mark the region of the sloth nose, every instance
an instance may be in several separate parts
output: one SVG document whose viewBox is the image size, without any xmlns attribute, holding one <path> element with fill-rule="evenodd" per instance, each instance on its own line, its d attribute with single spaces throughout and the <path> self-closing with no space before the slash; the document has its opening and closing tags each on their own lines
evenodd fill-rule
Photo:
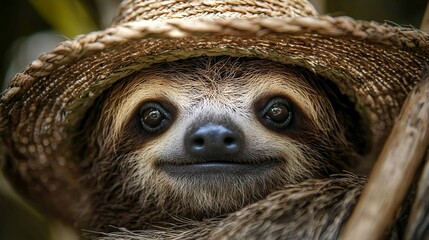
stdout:
<svg viewBox="0 0 429 240">
<path fill-rule="evenodd" d="M 185 146 L 187 151 L 193 155 L 199 157 L 203 157 L 209 160 L 222 160 L 219 158 L 225 157 L 229 155 L 238 153 L 243 147 L 244 139 L 243 135 L 240 130 L 220 124 L 210 123 L 197 127 L 192 130 L 186 134 L 185 139 Z"/>
</svg>

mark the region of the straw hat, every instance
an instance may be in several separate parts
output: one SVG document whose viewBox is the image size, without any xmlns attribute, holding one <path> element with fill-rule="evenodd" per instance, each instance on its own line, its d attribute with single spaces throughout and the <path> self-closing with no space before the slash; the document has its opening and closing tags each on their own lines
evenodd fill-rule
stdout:
<svg viewBox="0 0 429 240">
<path fill-rule="evenodd" d="M 225 55 L 243 57 L 256 57 L 307 68 L 332 81 L 351 99 L 372 133 L 371 140 L 374 144 L 382 141 L 394 121 L 407 94 L 420 79 L 422 72 L 426 70 L 429 59 L 429 35 L 412 28 L 395 27 L 371 22 L 358 21 L 347 17 L 320 16 L 306 0 L 270 0 L 264 1 L 230 0 L 187 1 L 179 0 L 158 1 L 152 0 L 124 0 L 111 27 L 105 30 L 90 33 L 61 43 L 51 52 L 43 54 L 22 72 L 17 74 L 0 98 L 0 137 L 2 138 L 6 172 L 25 195 L 41 207 L 45 207 L 64 217 L 70 215 L 69 209 L 78 208 L 80 201 L 84 201 L 81 195 L 79 159 L 75 159 L 75 136 L 82 118 L 98 96 L 111 85 L 127 75 L 156 63 L 201 56 L 212 56 Z"/>
</svg>

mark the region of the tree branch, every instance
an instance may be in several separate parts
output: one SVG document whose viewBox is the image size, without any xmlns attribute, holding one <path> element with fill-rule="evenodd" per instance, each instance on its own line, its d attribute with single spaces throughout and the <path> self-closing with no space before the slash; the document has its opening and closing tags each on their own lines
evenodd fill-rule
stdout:
<svg viewBox="0 0 429 240">
<path fill-rule="evenodd" d="M 390 134 L 369 178 L 368 183 L 364 190 L 360 199 L 351 217 L 340 235 L 340 239 L 355 240 L 365 239 L 367 240 L 383 238 L 387 228 L 393 221 L 396 213 L 404 199 L 410 186 L 415 178 L 418 166 L 420 166 L 429 143 L 429 79 L 427 75 L 424 80 L 418 84 L 408 97 L 402 108 L 401 113 Z"/>
</svg>

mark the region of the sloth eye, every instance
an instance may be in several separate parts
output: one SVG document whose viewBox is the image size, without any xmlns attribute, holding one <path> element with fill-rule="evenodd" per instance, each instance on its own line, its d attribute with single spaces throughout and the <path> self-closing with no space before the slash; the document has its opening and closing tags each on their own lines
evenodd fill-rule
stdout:
<svg viewBox="0 0 429 240">
<path fill-rule="evenodd" d="M 140 121 L 142 125 L 142 126 L 147 132 L 152 133 L 162 130 L 163 128 L 167 126 L 170 121 L 170 113 L 160 104 L 155 102 L 151 102 L 143 105 L 140 110 Z"/>
<path fill-rule="evenodd" d="M 284 128 L 290 124 L 292 117 L 292 113 L 291 106 L 287 100 L 283 98 L 278 97 L 271 100 L 267 103 L 262 112 L 262 117 L 265 122 L 274 127 L 280 129 Z"/>
</svg>

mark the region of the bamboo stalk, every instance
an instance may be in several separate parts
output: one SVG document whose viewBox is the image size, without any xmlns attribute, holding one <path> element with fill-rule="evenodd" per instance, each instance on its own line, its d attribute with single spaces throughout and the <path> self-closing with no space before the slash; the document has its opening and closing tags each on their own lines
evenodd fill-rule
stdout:
<svg viewBox="0 0 429 240">
<path fill-rule="evenodd" d="M 345 240 L 378 239 L 382 238 L 386 232 L 387 227 L 393 222 L 395 215 L 406 195 L 424 155 L 429 143 L 429 79 L 427 76 L 409 95 L 403 106 L 401 113 L 390 134 L 369 178 L 368 183 L 364 190 L 358 203 L 345 227 L 341 233 L 340 238 Z"/>
</svg>

